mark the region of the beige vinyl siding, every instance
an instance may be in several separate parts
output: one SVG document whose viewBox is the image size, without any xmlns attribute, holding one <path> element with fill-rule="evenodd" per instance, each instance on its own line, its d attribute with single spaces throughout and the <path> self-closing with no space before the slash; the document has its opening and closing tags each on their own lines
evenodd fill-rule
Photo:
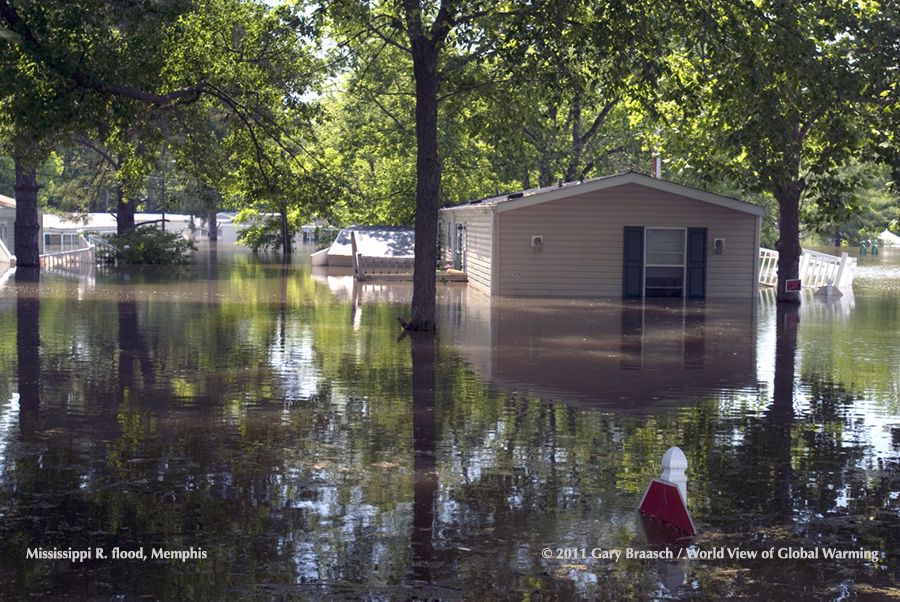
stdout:
<svg viewBox="0 0 900 602">
<path fill-rule="evenodd" d="M 756 216 L 674 194 L 634 184 L 626 185 L 504 212 L 499 216 L 499 253 L 497 264 L 498 294 L 509 296 L 588 296 L 613 297 L 622 295 L 622 272 L 623 230 L 625 226 L 707 228 L 707 261 L 706 298 L 748 297 L 754 295 L 757 287 L 754 276 L 758 255 L 756 244 Z M 713 245 L 716 238 L 725 238 L 725 253 L 716 256 Z M 532 235 L 543 236 L 543 249 L 538 253 L 531 246 Z"/>
<path fill-rule="evenodd" d="M 449 213 L 445 213 L 440 216 L 439 227 L 440 235 L 441 255 L 440 259 L 442 263 L 448 264 L 452 264 L 453 258 L 453 251 L 452 246 L 453 242 L 452 233 L 453 224 Z"/>
<path fill-rule="evenodd" d="M 486 293 L 490 293 L 491 283 L 491 254 L 492 246 L 491 223 L 491 213 L 471 211 L 459 211 L 456 215 L 456 224 L 466 224 L 466 246 L 465 269 L 468 278 L 469 286 L 473 286 Z"/>
</svg>

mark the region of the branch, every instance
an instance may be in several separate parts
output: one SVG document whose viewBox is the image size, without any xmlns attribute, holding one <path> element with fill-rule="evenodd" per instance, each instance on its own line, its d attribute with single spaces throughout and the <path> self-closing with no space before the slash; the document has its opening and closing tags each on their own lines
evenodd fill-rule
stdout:
<svg viewBox="0 0 900 602">
<path fill-rule="evenodd" d="M 79 134 L 74 137 L 75 142 L 95 152 L 105 161 L 114 168 L 118 169 L 120 166 L 116 160 L 105 150 L 96 145 L 90 140 Z"/>
<path fill-rule="evenodd" d="M 814 110 L 808 119 L 803 123 L 802 127 L 797 128 L 795 139 L 798 142 L 803 142 L 816 121 L 826 112 L 826 106 L 821 106 Z"/>
<path fill-rule="evenodd" d="M 465 86 L 460 86 L 453 91 L 437 98 L 439 103 L 449 98 L 486 87 L 498 84 L 506 83 L 514 80 L 510 79 L 505 79 L 503 80 L 491 80 L 476 84 Z"/>
<path fill-rule="evenodd" d="M 406 131 L 407 127 L 389 110 L 378 100 L 376 92 L 360 84 L 356 84 L 356 86 L 366 92 L 371 98 L 371 99 L 381 111 L 393 121 L 401 130 Z"/>
<path fill-rule="evenodd" d="M 19 15 L 14 7 L 7 1 L 0 1 L 0 17 L 8 23 L 9 29 L 19 36 L 22 44 L 30 54 L 59 75 L 84 88 L 90 89 L 102 94 L 108 94 L 130 98 L 144 103 L 165 106 L 178 102 L 195 102 L 210 83 L 205 80 L 163 95 L 146 92 L 130 86 L 108 82 L 89 73 L 77 66 L 55 57 L 40 43 L 28 25 Z"/>
<path fill-rule="evenodd" d="M 437 45 L 443 43 L 455 25 L 454 19 L 450 15 L 451 10 L 450 5 L 454 4 L 454 0 L 442 0 L 440 8 L 430 29 L 430 35 L 434 44 Z"/>
<path fill-rule="evenodd" d="M 368 31 L 374 34 L 387 44 L 391 45 L 408 54 L 412 53 L 411 48 L 404 46 L 391 37 L 384 34 L 379 28 L 374 25 L 375 21 L 379 19 L 390 19 L 389 15 L 381 14 L 374 17 L 364 25 L 366 31 Z"/>
<path fill-rule="evenodd" d="M 451 20 L 451 25 L 456 26 L 472 22 L 478 19 L 491 16 L 500 17 L 521 16 L 526 14 L 530 11 L 520 10 L 514 10 L 512 11 L 501 11 L 497 12 L 489 11 L 478 11 L 456 17 Z"/>
<path fill-rule="evenodd" d="M 596 133 L 601 125 L 605 120 L 609 113 L 620 101 L 622 97 L 616 97 L 614 100 L 610 101 L 606 104 L 585 134 L 579 138 L 579 143 L 583 144 L 592 138 Z"/>
</svg>

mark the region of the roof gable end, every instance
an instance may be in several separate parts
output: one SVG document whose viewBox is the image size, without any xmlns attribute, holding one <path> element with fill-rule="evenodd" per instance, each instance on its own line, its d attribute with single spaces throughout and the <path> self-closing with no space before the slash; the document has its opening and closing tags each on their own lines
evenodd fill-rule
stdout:
<svg viewBox="0 0 900 602">
<path fill-rule="evenodd" d="M 727 197 L 634 172 L 629 172 L 588 180 L 580 184 L 568 184 L 562 187 L 540 189 L 531 193 L 515 194 L 495 198 L 473 206 L 499 213 L 504 212 L 593 192 L 611 189 L 628 184 L 634 184 L 745 213 L 762 217 L 766 212 L 765 208 L 733 198 Z M 466 209 L 474 205 L 463 205 L 449 208 L 447 210 Z"/>
</svg>

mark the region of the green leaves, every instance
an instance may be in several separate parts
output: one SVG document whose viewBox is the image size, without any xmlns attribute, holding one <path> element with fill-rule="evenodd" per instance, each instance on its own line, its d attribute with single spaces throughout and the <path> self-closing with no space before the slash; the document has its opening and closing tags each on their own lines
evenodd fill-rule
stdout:
<svg viewBox="0 0 900 602">
<path fill-rule="evenodd" d="M 190 261 L 190 250 L 196 250 L 192 242 L 178 233 L 164 231 L 153 227 L 143 227 L 134 229 L 122 235 L 110 234 L 102 236 L 114 250 L 102 246 L 97 249 L 98 258 L 101 262 L 112 263 L 152 265 L 183 265 Z"/>
</svg>

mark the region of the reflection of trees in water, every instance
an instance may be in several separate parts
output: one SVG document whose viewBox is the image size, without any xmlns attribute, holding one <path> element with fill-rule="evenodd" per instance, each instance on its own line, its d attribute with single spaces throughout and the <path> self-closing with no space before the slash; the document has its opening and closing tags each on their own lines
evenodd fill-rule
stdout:
<svg viewBox="0 0 900 602">
<path fill-rule="evenodd" d="M 587 411 L 507 394 L 482 382 L 448 346 L 394 344 L 396 308 L 386 305 L 365 305 L 355 332 L 349 305 L 307 295 L 281 266 L 274 267 L 268 293 L 223 277 L 211 304 L 208 287 L 201 291 L 199 312 L 133 298 L 74 309 L 57 300 L 45 301 L 42 363 L 34 363 L 44 378 L 41 419 L 53 421 L 36 440 L 18 442 L 17 471 L 0 485 L 4 541 L 14 542 L 0 551 L 2 581 L 0 594 L 21 595 L 21 586 L 51 595 L 77 591 L 107 597 L 124 592 L 170 599 L 218 598 L 224 592 L 264 592 L 274 598 L 294 595 L 362 597 L 373 591 L 403 600 L 417 580 L 456 587 L 473 599 L 501 598 L 497 591 L 541 592 L 552 598 L 646 598 L 657 594 L 655 563 L 545 562 L 539 552 L 546 545 L 625 547 L 641 545 L 633 530 L 634 508 L 668 445 L 680 444 L 692 460 L 689 488 L 694 516 L 710 540 L 756 550 L 775 541 L 810 542 L 818 532 L 838 543 L 857 540 L 884 549 L 897 549 L 897 462 L 865 466 L 871 453 L 845 408 L 852 395 L 838 384 L 802 375 L 800 386 L 809 392 L 808 410 L 794 403 L 793 334 L 778 340 L 776 387 L 753 401 L 732 392 L 731 405 L 761 406 L 765 411 L 730 412 L 727 399 L 709 398 L 685 409 L 629 415 Z M 203 563 L 122 565 L 97 563 L 49 577 L 50 565 L 23 561 L 27 545 L 203 547 L 215 561 Z M 765 565 L 696 565 L 699 592 L 706 597 L 732 592 L 758 594 L 816 579 L 825 587 L 855 577 L 809 562 Z M 290 350 L 309 352 L 310 372 L 293 371 Z M 68 415 L 62 397 L 73 392 L 84 406 L 79 415 Z M 83 361 L 80 372 L 64 369 L 76 341 Z M 120 373 L 116 361 L 120 354 L 134 370 Z M 733 577 L 738 568 L 748 579 L 735 585 Z"/>
<path fill-rule="evenodd" d="M 38 268 L 18 267 L 15 276 L 16 288 L 17 328 L 16 332 L 17 350 L 17 374 L 20 412 L 19 419 L 20 432 L 27 437 L 37 426 L 40 407 L 40 389 L 41 363 L 39 351 L 40 347 L 40 299 L 39 292 L 40 272 Z"/>
<path fill-rule="evenodd" d="M 118 370 L 119 388 L 122 393 L 135 387 L 135 362 L 139 363 L 137 368 L 142 375 L 142 382 L 138 384 L 138 388 L 143 388 L 152 384 L 154 379 L 154 369 L 152 359 L 142 331 L 139 325 L 138 309 L 134 289 L 128 288 L 121 291 L 119 300 L 117 304 L 118 324 Z"/>
<path fill-rule="evenodd" d="M 772 396 L 767 409 L 760 416 L 752 412 L 723 420 L 715 437 L 689 451 L 690 456 L 701 459 L 699 468 L 704 479 L 693 484 L 697 494 L 694 511 L 708 527 L 711 545 L 737 546 L 748 550 L 795 547 L 886 551 L 897 547 L 886 540 L 896 531 L 898 502 L 889 495 L 875 496 L 872 491 L 886 491 L 897 484 L 896 469 L 874 457 L 865 426 L 854 417 L 851 404 L 857 397 L 840 383 L 831 382 L 829 374 L 810 370 L 796 382 L 797 308 L 779 306 Z M 877 582 L 885 576 L 857 560 L 838 561 L 797 559 L 774 562 L 748 562 L 701 566 L 699 579 L 708 581 L 711 593 L 720 587 L 733 588 L 733 567 L 740 570 L 749 590 L 759 595 L 830 597 L 856 582 Z M 797 391 L 802 389 L 806 404 L 797 403 Z M 882 516 L 882 523 L 873 526 L 871 516 Z M 686 436 L 686 446 L 696 439 Z"/>
<path fill-rule="evenodd" d="M 435 366 L 436 342 L 433 333 L 411 333 L 412 374 L 412 392 L 414 455 L 413 463 L 414 475 L 413 518 L 413 572 L 416 578 L 426 582 L 431 582 L 431 567 L 434 551 L 433 535 L 434 527 L 434 504 L 438 486 L 436 451 L 437 434 L 435 416 Z"/>
<path fill-rule="evenodd" d="M 220 597 L 222 585 L 243 571 L 247 553 L 260 552 L 258 566 L 285 564 L 280 571 L 268 566 L 267 572 L 289 582 L 294 571 L 270 541 L 292 531 L 270 531 L 271 524 L 283 521 L 270 502 L 283 498 L 285 486 L 272 476 L 285 473 L 283 451 L 269 425 L 230 424 L 223 416 L 247 399 L 257 399 L 271 392 L 271 371 L 246 368 L 267 365 L 275 324 L 254 332 L 240 324 L 261 322 L 233 305 L 224 311 L 184 313 L 165 302 L 150 305 L 130 288 L 110 287 L 117 300 L 74 303 L 63 284 L 54 283 L 54 291 L 42 302 L 25 270 L 20 270 L 17 341 L 21 439 L 7 442 L 0 499 L 3 510 L 3 575 L 0 596 L 11 600 L 30 591 L 46 595 L 111 596 L 133 590 L 162 598 L 192 599 Z M 55 571 L 56 563 L 26 560 L 26 548 L 94 549 L 130 548 L 160 546 L 172 549 L 205 548 L 214 563 L 186 563 L 173 572 L 164 564 L 149 562 L 122 567 L 119 563 L 89 563 L 74 570 Z M 183 378 L 193 369 L 198 378 Z M 282 430 L 276 419 L 273 431 Z"/>
</svg>

